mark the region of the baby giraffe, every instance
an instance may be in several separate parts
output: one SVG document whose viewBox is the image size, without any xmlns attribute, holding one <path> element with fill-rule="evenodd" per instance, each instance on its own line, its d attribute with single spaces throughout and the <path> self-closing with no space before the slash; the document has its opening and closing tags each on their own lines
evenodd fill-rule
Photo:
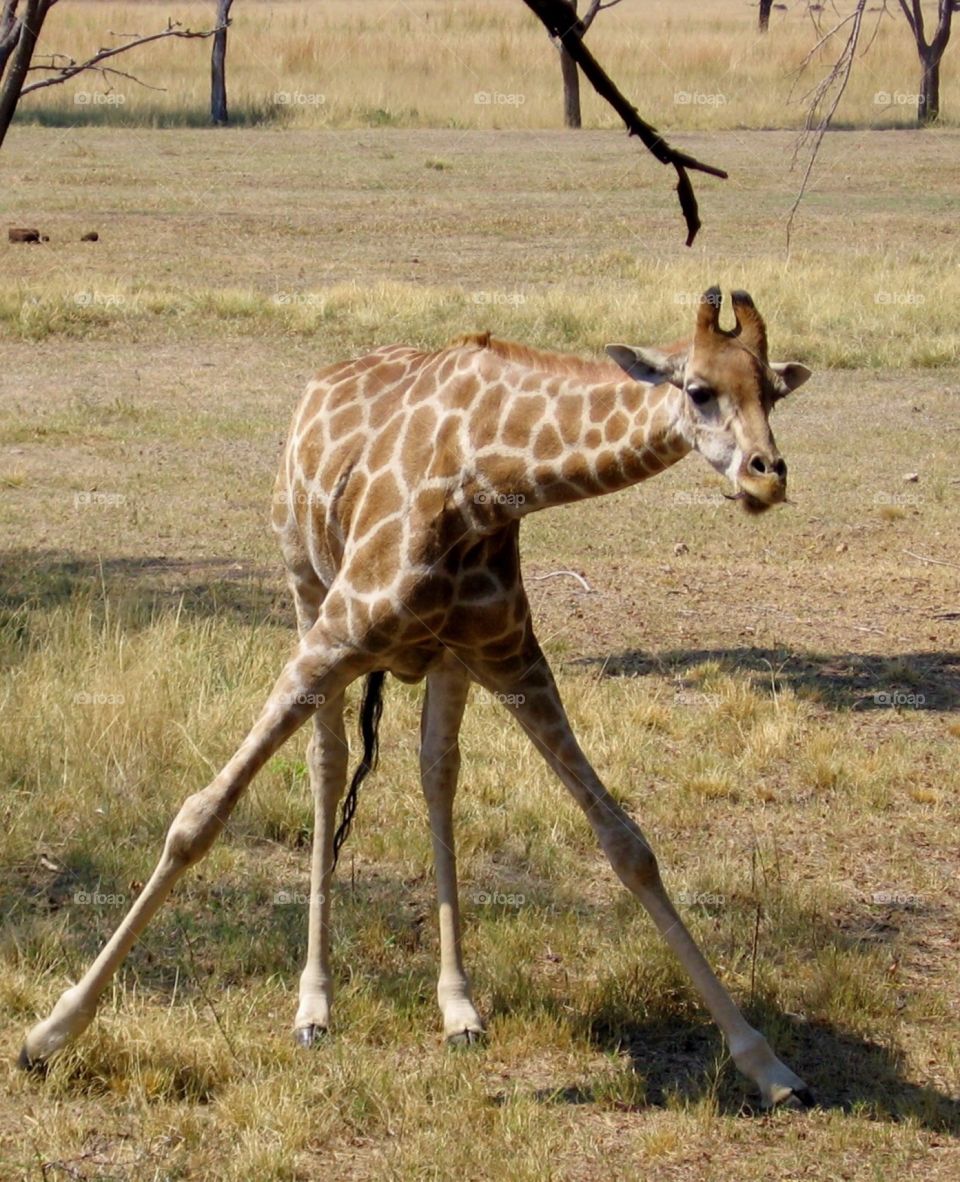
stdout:
<svg viewBox="0 0 960 1182">
<path fill-rule="evenodd" d="M 459 766 L 458 732 L 472 681 L 498 696 L 583 810 L 615 872 L 645 907 L 722 1030 L 736 1065 L 758 1087 L 763 1105 L 810 1100 L 806 1087 L 744 1018 L 710 967 L 665 892 L 654 854 L 640 828 L 602 784 L 576 741 L 534 630 L 520 572 L 519 523 L 528 513 L 621 489 L 655 475 L 695 450 L 731 481 L 733 497 L 753 514 L 785 501 L 787 470 L 767 422 L 773 405 L 811 376 L 803 364 L 769 362 L 764 322 L 747 293 L 733 292 L 734 329 L 719 327 L 720 290 L 712 287 L 699 302 L 693 339 L 663 352 L 623 345 L 608 346 L 609 360 L 590 361 L 474 335 L 432 353 L 396 345 L 326 368 L 310 383 L 293 421 L 275 489 L 273 518 L 294 596 L 300 639 L 254 726 L 225 767 L 206 788 L 187 799 L 169 829 L 160 862 L 129 911 L 85 975 L 29 1033 L 20 1058 L 25 1067 L 41 1064 L 87 1027 L 117 967 L 184 872 L 208 852 L 255 773 L 306 720 L 314 719 L 308 757 L 315 812 L 306 964 L 301 978 L 295 1037 L 308 1047 L 329 1027 L 332 997 L 329 934 L 336 814 L 345 789 L 348 751 L 343 721 L 344 691 L 357 678 L 367 678 L 362 712 L 364 756 L 345 802 L 347 824 L 360 780 L 372 762 L 384 673 L 426 684 L 421 730 L 421 770 L 435 857 L 441 956 L 438 997 L 448 1040 L 468 1043 L 484 1036 L 462 961 L 453 813 Z"/>
</svg>

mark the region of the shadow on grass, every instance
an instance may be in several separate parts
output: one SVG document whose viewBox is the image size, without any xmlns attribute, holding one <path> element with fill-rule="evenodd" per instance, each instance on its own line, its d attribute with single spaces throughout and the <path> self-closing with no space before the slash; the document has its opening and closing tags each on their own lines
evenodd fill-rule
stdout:
<svg viewBox="0 0 960 1182">
<path fill-rule="evenodd" d="M 822 653 L 746 646 L 734 648 L 706 649 L 678 649 L 655 653 L 633 650 L 609 656 L 587 657 L 566 662 L 568 668 L 597 669 L 602 676 L 635 678 L 653 674 L 674 679 L 679 694 L 689 695 L 693 703 L 701 687 L 687 676 L 692 670 L 707 663 L 717 664 L 724 672 L 746 676 L 755 692 L 771 695 L 786 689 L 835 709 L 864 710 L 899 708 L 938 711 L 960 710 L 960 649 L 901 653 L 888 655 L 855 653 Z M 944 626 L 954 628 L 960 641 L 960 623 L 948 622 Z"/>
<path fill-rule="evenodd" d="M 767 1036 L 776 1053 L 811 1086 L 817 1107 L 889 1122 L 912 1120 L 929 1131 L 960 1134 L 960 1101 L 936 1088 L 905 1079 L 905 1057 L 899 1049 L 875 1043 L 824 1022 L 803 1020 L 767 1005 L 748 1008 L 747 1019 Z M 594 1024 L 591 1041 L 603 1051 L 625 1053 L 638 1076 L 643 1098 L 640 1103 L 619 1103 L 609 1084 L 584 1081 L 534 1093 L 540 1103 L 599 1104 L 638 1111 L 675 1103 L 691 1104 L 712 1097 L 721 1115 L 753 1115 L 759 1111 L 747 1080 L 737 1072 L 730 1061 L 718 1030 L 714 1026 L 664 1013 L 618 1030 L 615 1038 L 604 1028 L 603 1014 L 587 1016 Z"/>
<path fill-rule="evenodd" d="M 581 997 L 578 1011 L 571 1013 L 572 984 L 519 969 L 507 980 L 491 982 L 490 1016 L 525 1014 L 570 1026 L 575 1037 L 605 1053 L 626 1056 L 637 1078 L 634 1086 L 611 1078 L 562 1083 L 532 1093 L 543 1104 L 590 1104 L 626 1111 L 712 1099 L 724 1115 L 750 1114 L 749 1085 L 731 1066 L 718 1030 L 703 1017 L 689 985 L 671 986 L 657 996 L 640 963 L 628 978 L 610 977 Z M 306 898 L 279 895 L 272 878 L 246 887 L 197 878 L 187 880 L 132 952 L 119 976 L 141 996 L 214 1008 L 221 990 L 277 976 L 287 979 L 292 1015 L 306 932 Z M 337 969 L 396 1014 L 402 1028 L 437 1025 L 434 992 L 437 967 L 433 920 L 433 886 L 426 876 L 404 881 L 373 871 L 336 887 Z M 763 999 L 745 1007 L 748 1020 L 766 1035 L 777 1053 L 809 1083 L 820 1106 L 888 1122 L 912 1119 L 925 1129 L 960 1134 L 960 1105 L 956 1098 L 906 1078 L 906 1056 L 895 1046 L 876 1043 L 820 1019 L 804 1020 Z M 77 894 L 112 890 L 91 858 L 77 854 L 50 877 L 38 868 L 7 880 L 0 899 L 9 917 L 9 938 L 19 950 L 22 968 L 35 958 L 49 969 L 49 914 L 72 904 Z M 79 976 L 126 908 L 76 907 L 57 943 L 72 978 Z M 819 948 L 872 950 L 873 943 L 782 901 L 780 927 L 787 932 L 817 926 L 808 942 Z M 201 1103 L 217 1091 L 217 1082 L 188 1062 L 186 1066 L 166 1061 L 161 1065 L 171 1078 L 162 1093 Z M 68 1086 L 82 1091 L 121 1072 L 108 1045 L 74 1068 Z M 615 908 L 577 902 L 583 926 L 598 945 L 616 936 Z M 542 911 L 544 921 L 572 904 L 568 897 L 544 884 L 527 906 Z M 484 924 L 510 925 L 520 920 L 516 907 L 483 918 Z M 388 934 L 382 946 L 365 935 L 371 928 Z M 26 1032 L 34 1015 L 16 1014 Z M 477 919 L 467 912 L 467 927 Z"/>
<path fill-rule="evenodd" d="M 293 609 L 283 583 L 280 556 L 274 565 L 263 566 L 226 557 L 187 560 L 165 556 L 105 558 L 101 560 L 60 551 L 19 548 L 0 552 L 0 627 L 15 616 L 15 627 L 25 627 L 22 611 L 62 606 L 84 597 L 94 606 L 107 598 L 112 616 L 133 627 L 148 625 L 158 612 L 177 609 L 186 617 L 226 616 L 252 625 L 269 621 L 294 625 Z M 833 709 L 870 710 L 896 708 L 947 711 L 960 710 L 960 648 L 884 655 L 849 652 L 825 653 L 745 646 L 715 649 L 679 649 L 657 652 L 634 650 L 566 661 L 567 668 L 599 671 L 604 677 L 640 677 L 653 674 L 674 679 L 678 690 L 695 698 L 700 686 L 688 674 L 701 665 L 714 662 L 724 671 L 745 676 L 757 692 L 769 694 L 788 688 Z M 941 627 L 960 634 L 960 621 L 945 620 Z"/>
<path fill-rule="evenodd" d="M 164 556 L 101 558 L 81 557 L 57 550 L 12 549 L 0 552 L 0 627 L 10 623 L 15 630 L 27 628 L 23 612 L 69 606 L 73 602 L 82 602 L 93 610 L 108 603 L 111 617 L 130 627 L 144 627 L 163 611 L 179 611 L 185 618 L 228 617 L 251 625 L 272 621 L 296 625 L 290 598 L 283 582 L 280 556 L 274 565 L 263 566 L 226 557 L 183 559 Z"/>
<path fill-rule="evenodd" d="M 104 101 L 113 96 L 104 91 L 91 102 L 77 102 L 71 106 L 33 102 L 26 104 L 16 113 L 15 124 L 21 126 L 29 125 L 54 128 L 106 127 L 160 129 L 177 128 L 223 130 L 248 127 L 282 127 L 290 122 L 291 108 L 268 100 L 262 103 L 231 104 L 227 128 L 212 124 L 209 106 L 187 106 L 169 107 L 142 101 L 135 108 L 129 108 L 122 102 Z"/>
</svg>

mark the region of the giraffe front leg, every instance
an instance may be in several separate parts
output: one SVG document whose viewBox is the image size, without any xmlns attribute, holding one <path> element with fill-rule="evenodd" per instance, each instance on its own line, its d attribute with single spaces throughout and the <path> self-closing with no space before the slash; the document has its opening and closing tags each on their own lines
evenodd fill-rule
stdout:
<svg viewBox="0 0 960 1182">
<path fill-rule="evenodd" d="M 776 1057 L 763 1035 L 748 1024 L 702 954 L 667 895 L 654 854 L 639 827 L 606 790 L 580 748 L 570 726 L 551 673 L 540 648 L 534 641 L 510 667 L 490 667 L 482 671 L 491 688 L 500 694 L 550 766 L 581 806 L 616 874 L 647 910 L 662 936 L 679 959 L 724 1036 L 737 1067 L 758 1086 L 764 1108 L 791 1101 L 809 1105 L 812 1096 L 803 1081 Z"/>
<path fill-rule="evenodd" d="M 485 1035 L 483 1023 L 473 1003 L 468 979 L 463 966 L 453 816 L 453 808 L 460 762 L 458 735 L 469 687 L 469 677 L 461 663 L 453 657 L 447 657 L 439 668 L 428 675 L 421 727 L 421 778 L 429 816 L 435 864 L 439 918 L 441 964 L 437 992 L 446 1038 L 450 1045 L 468 1045 L 482 1041 Z"/>
<path fill-rule="evenodd" d="M 280 746 L 316 710 L 316 702 L 342 695 L 343 689 L 362 669 L 356 655 L 331 642 L 319 625 L 302 638 L 299 649 L 280 676 L 258 720 L 233 757 L 208 787 L 186 799 L 170 827 L 158 865 L 121 923 L 80 981 L 62 995 L 49 1016 L 29 1030 L 19 1061 L 25 1069 L 42 1065 L 87 1027 L 95 1015 L 100 998 L 120 964 L 187 869 L 203 858 L 224 828 L 234 807 L 255 774 Z"/>
<path fill-rule="evenodd" d="M 299 986 L 299 1004 L 295 1020 L 295 1039 L 300 1046 L 307 1048 L 319 1040 L 328 1029 L 332 1002 L 332 975 L 330 965 L 330 915 L 333 868 L 333 843 L 337 807 L 344 791 L 347 768 L 348 749 L 343 720 L 343 695 L 320 707 L 314 718 L 314 732 L 309 743 L 307 757 L 315 808 L 315 823 L 312 848 L 307 955 Z"/>
</svg>

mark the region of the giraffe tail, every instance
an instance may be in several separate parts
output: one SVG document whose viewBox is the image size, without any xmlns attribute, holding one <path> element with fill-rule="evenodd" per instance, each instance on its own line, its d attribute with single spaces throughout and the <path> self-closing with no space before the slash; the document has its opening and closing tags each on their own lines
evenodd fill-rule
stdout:
<svg viewBox="0 0 960 1182">
<path fill-rule="evenodd" d="M 383 707 L 383 689 L 386 675 L 385 671 L 379 670 L 366 675 L 360 710 L 359 721 L 363 752 L 343 802 L 340 822 L 334 836 L 333 849 L 333 868 L 336 867 L 340 851 L 347 838 L 356 809 L 359 789 L 364 779 L 377 765 L 379 750 L 378 729 Z"/>
</svg>

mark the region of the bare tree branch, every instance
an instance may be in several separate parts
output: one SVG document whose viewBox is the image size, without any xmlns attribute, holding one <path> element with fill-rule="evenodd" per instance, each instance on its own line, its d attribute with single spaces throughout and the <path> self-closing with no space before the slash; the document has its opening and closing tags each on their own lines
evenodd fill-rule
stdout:
<svg viewBox="0 0 960 1182">
<path fill-rule="evenodd" d="M 724 179 L 729 175 L 724 170 L 704 163 L 689 155 L 673 149 L 653 126 L 645 122 L 637 111 L 621 93 L 583 43 L 584 25 L 564 0 L 523 0 L 543 24 L 552 37 L 559 39 L 601 98 L 608 102 L 624 122 L 630 135 L 636 135 L 658 161 L 673 166 L 678 174 L 677 193 L 688 232 L 686 244 L 691 246 L 701 225 L 695 194 L 686 170 L 693 169 Z"/>
<path fill-rule="evenodd" d="M 590 6 L 581 20 L 585 33 L 590 28 L 598 13 L 615 6 L 621 2 L 621 0 L 607 0 L 606 4 L 599 0 L 592 0 Z"/>
<path fill-rule="evenodd" d="M 88 64 L 85 68 L 104 77 L 114 76 L 131 81 L 147 89 L 159 92 L 165 92 L 167 88 L 154 86 L 132 74 L 115 68 Z M 49 71 L 53 70 L 57 71 L 74 67 L 78 63 L 67 55 L 54 52 L 49 55 L 50 59 L 50 65 L 39 64 L 30 66 L 28 72 L 39 70 Z M 43 87 L 56 84 L 67 79 L 56 78 L 45 80 L 39 86 Z M 59 58 L 64 62 L 64 66 L 57 66 L 54 61 Z M 29 89 L 35 89 L 32 83 Z M 22 90 L 21 95 L 27 91 Z"/>
<path fill-rule="evenodd" d="M 799 190 L 789 212 L 786 228 L 786 246 L 789 255 L 791 234 L 796 213 L 805 194 L 823 140 L 846 88 L 854 62 L 867 0 L 857 0 L 856 9 L 846 18 L 841 20 L 829 36 L 844 24 L 852 21 L 851 30 L 838 58 L 829 72 L 814 88 L 803 132 L 798 142 L 794 155 L 794 162 L 802 147 L 812 140 L 810 153 Z"/>
<path fill-rule="evenodd" d="M 915 38 L 919 36 L 923 36 L 923 22 L 922 9 L 920 12 L 920 18 L 919 27 L 915 20 L 913 12 L 906 2 L 906 0 L 898 0 L 900 7 Z"/>
<path fill-rule="evenodd" d="M 139 46 L 172 37 L 184 39 L 207 39 L 217 32 L 219 28 L 197 31 L 182 28 L 178 22 L 168 20 L 167 28 L 157 33 L 139 37 L 119 46 L 102 49 L 85 61 L 77 63 L 71 60 L 69 65 L 58 67 L 52 65 L 48 67 L 40 66 L 31 68 L 55 70 L 55 76 L 35 82 L 23 87 L 20 92 L 20 97 L 43 88 L 64 83 L 84 71 L 97 70 L 100 63 Z"/>
</svg>

